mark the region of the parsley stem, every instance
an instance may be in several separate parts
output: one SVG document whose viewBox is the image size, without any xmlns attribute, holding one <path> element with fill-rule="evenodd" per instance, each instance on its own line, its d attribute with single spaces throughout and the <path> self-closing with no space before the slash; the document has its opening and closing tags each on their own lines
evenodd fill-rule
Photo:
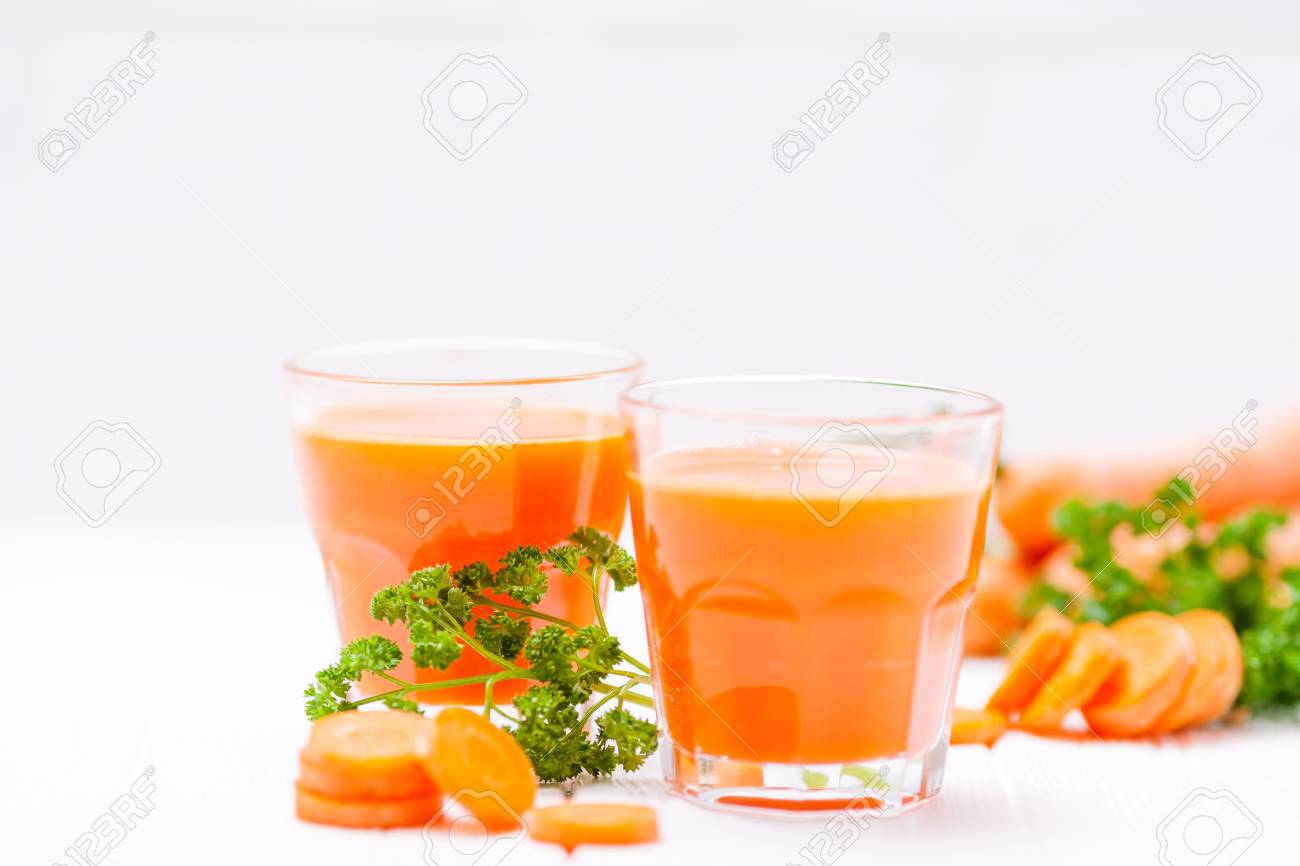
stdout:
<svg viewBox="0 0 1300 866">
<path fill-rule="evenodd" d="M 481 593 L 473 593 L 470 598 L 477 604 L 483 604 L 504 612 L 515 614 L 521 617 L 539 619 L 576 631 L 579 627 L 570 621 L 540 611 L 499 602 Z M 649 675 L 650 667 L 624 652 L 622 656 L 624 661 L 644 674 Z M 597 602 L 596 610 L 601 627 L 608 633 L 603 619 L 602 606 Z"/>
<path fill-rule="evenodd" d="M 513 613 L 526 618 L 532 618 L 544 620 L 567 628 L 576 630 L 578 627 L 570 621 L 539 611 L 528 608 L 514 606 L 500 602 L 480 593 L 471 594 L 471 599 L 477 604 L 483 604 L 505 612 Z"/>
<path fill-rule="evenodd" d="M 593 607 L 600 629 L 607 634 L 609 633 L 603 613 L 603 606 L 599 591 L 600 577 L 599 566 L 593 563 L 585 579 L 588 583 L 592 593 Z"/>
<path fill-rule="evenodd" d="M 505 671 L 491 675 L 485 682 L 484 691 L 485 698 L 484 705 L 484 715 L 489 716 L 494 711 L 506 719 L 518 725 L 520 721 L 512 715 L 501 709 L 494 700 L 493 689 L 497 682 L 504 678 Z"/>
<path fill-rule="evenodd" d="M 629 680 L 617 687 L 600 684 L 594 685 L 593 690 L 604 695 L 612 695 L 621 693 L 622 699 L 640 706 L 651 708 L 655 707 L 653 701 L 649 696 L 628 690 L 630 686 L 643 682 L 648 682 L 648 678 L 641 678 L 634 680 Z"/>
<path fill-rule="evenodd" d="M 452 617 L 444 614 L 441 618 L 445 627 L 482 656 L 496 664 L 504 670 L 519 670 L 516 665 L 489 650 L 468 633 L 464 627 Z"/>
<path fill-rule="evenodd" d="M 531 678 L 525 670 L 516 672 L 499 672 L 492 674 L 471 676 L 448 680 L 437 681 L 426 683 L 408 684 L 408 690 L 413 692 L 428 691 L 473 684 L 484 683 L 495 677 L 500 680 L 511 679 L 527 679 Z"/>
<path fill-rule="evenodd" d="M 380 677 L 399 686 L 399 688 L 385 692 L 348 702 L 348 707 L 353 708 L 380 701 L 392 697 L 401 698 L 413 692 L 429 691 L 485 683 L 494 678 L 498 680 L 513 679 L 532 679 L 526 670 L 516 669 L 514 670 L 425 683 L 411 683 L 381 672 L 374 672 Z"/>
<path fill-rule="evenodd" d="M 651 672 L 649 667 L 635 658 L 626 653 L 622 653 L 623 660 L 646 675 L 649 675 Z"/>
<path fill-rule="evenodd" d="M 643 682 L 648 682 L 648 678 L 642 677 L 626 682 L 617 688 L 610 689 L 602 698 L 591 704 L 571 730 L 566 733 L 561 742 L 575 735 L 575 732 L 583 732 L 587 724 L 599 708 L 613 700 L 617 699 L 620 703 L 626 700 L 631 700 L 635 697 L 644 697 L 628 691 L 634 686 Z"/>
</svg>

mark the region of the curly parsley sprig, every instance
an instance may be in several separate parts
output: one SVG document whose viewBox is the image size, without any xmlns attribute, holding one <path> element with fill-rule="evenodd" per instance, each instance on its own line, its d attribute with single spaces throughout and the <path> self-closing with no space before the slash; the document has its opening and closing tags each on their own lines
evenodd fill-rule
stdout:
<svg viewBox="0 0 1300 866">
<path fill-rule="evenodd" d="M 1074 595 L 1039 579 L 1025 597 L 1025 610 L 1031 613 L 1044 605 L 1053 605 L 1077 619 L 1109 623 L 1134 612 L 1155 610 L 1173 614 L 1199 608 L 1214 609 L 1227 616 L 1239 633 L 1243 649 L 1245 676 L 1237 704 L 1255 710 L 1276 710 L 1300 706 L 1300 568 L 1276 568 L 1268 561 L 1267 534 L 1287 522 L 1286 514 L 1263 509 L 1247 512 L 1207 533 L 1193 510 L 1167 512 L 1160 524 L 1152 526 L 1151 508 L 1133 507 L 1114 501 L 1087 503 L 1075 500 L 1060 507 L 1054 518 L 1059 535 L 1075 546 L 1074 565 L 1091 579 L 1087 594 Z M 1143 580 L 1119 563 L 1112 542 L 1114 529 L 1124 526 L 1136 533 L 1164 533 L 1167 520 L 1180 521 L 1189 531 L 1187 544 L 1171 552 L 1159 565 L 1156 580 Z M 1155 493 L 1155 502 L 1194 502 L 1193 490 L 1181 479 L 1175 479 Z M 1230 574 L 1224 563 L 1232 563 Z"/>
<path fill-rule="evenodd" d="M 600 531 L 583 526 L 564 543 L 543 553 L 536 547 L 522 546 L 503 555 L 495 569 L 480 561 L 453 571 L 444 565 L 415 570 L 406 581 L 380 590 L 372 597 L 371 614 L 378 621 L 407 626 L 415 666 L 445 670 L 468 648 L 498 668 L 492 673 L 426 683 L 409 683 L 389 673 L 403 660 L 403 652 L 392 640 L 376 635 L 355 640 L 342 648 L 338 662 L 318 672 L 304 694 L 309 719 L 380 702 L 390 709 L 419 712 L 414 693 L 474 684 L 485 685 L 484 713 L 498 715 L 529 756 L 541 781 L 562 782 L 586 772 L 596 776 L 640 767 L 656 748 L 657 727 L 627 710 L 626 705 L 653 706 L 649 696 L 636 688 L 649 682 L 649 666 L 625 653 L 605 622 L 599 586 L 605 576 L 618 592 L 635 585 L 637 578 L 634 558 Z M 531 607 L 542 600 L 548 587 L 547 564 L 590 587 L 597 623 L 583 627 Z M 528 680 L 536 683 L 512 701 L 513 713 L 495 703 L 492 687 L 506 680 Z M 349 697 L 354 683 L 364 673 L 371 673 L 393 684 L 391 691 L 353 700 Z M 489 608 L 488 615 L 476 615 L 475 609 Z M 534 631 L 532 620 L 547 623 Z"/>
</svg>

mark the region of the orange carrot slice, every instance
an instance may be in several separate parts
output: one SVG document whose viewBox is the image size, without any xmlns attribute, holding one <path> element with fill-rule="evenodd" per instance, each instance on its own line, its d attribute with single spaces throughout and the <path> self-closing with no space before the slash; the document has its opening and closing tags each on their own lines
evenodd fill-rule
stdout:
<svg viewBox="0 0 1300 866">
<path fill-rule="evenodd" d="M 1239 639 L 1231 622 L 1219 612 L 1210 610 L 1193 610 L 1178 615 L 1174 618 L 1190 635 L 1195 645 L 1196 659 L 1195 665 L 1180 697 L 1155 723 L 1153 732 L 1170 732 L 1211 722 L 1226 714 L 1231 708 L 1241 687 L 1244 673 L 1242 651 Z"/>
<path fill-rule="evenodd" d="M 568 803 L 560 805 L 536 808 L 528 813 L 526 819 L 530 836 L 536 840 L 560 845 L 570 851 L 580 844 L 609 844 L 622 845 L 652 842 L 658 839 L 656 812 L 649 806 L 609 803 Z"/>
<path fill-rule="evenodd" d="M 1007 717 L 1003 712 L 991 709 L 978 710 L 957 708 L 954 713 L 950 742 L 954 745 L 973 744 L 991 745 L 1005 732 L 1007 725 Z"/>
<path fill-rule="evenodd" d="M 507 829 L 518 826 L 521 815 L 533 805 L 537 787 L 530 760 L 512 736 L 498 728 L 480 714 L 461 708 L 443 709 L 434 720 L 435 732 L 432 751 L 425 761 L 425 767 L 440 789 L 491 829 Z"/>
<path fill-rule="evenodd" d="M 431 750 L 434 728 L 432 720 L 419 714 L 395 711 L 348 711 L 327 716 L 314 723 L 307 745 L 301 753 L 301 764 L 311 768 L 304 771 L 314 784 L 307 786 L 329 796 L 360 797 L 373 795 L 382 799 L 401 799 L 407 796 L 424 796 L 433 793 L 433 785 L 421 786 L 420 777 L 429 778 L 420 761 Z"/>
<path fill-rule="evenodd" d="M 1008 713 L 1018 710 L 1027 703 L 1051 673 L 1065 652 L 1074 628 L 1069 619 L 1053 608 L 1047 607 L 1038 612 L 1012 648 L 1004 678 L 988 701 L 986 708 Z"/>
<path fill-rule="evenodd" d="M 1068 714 L 1089 702 L 1113 672 L 1119 659 L 1118 641 L 1103 624 L 1089 621 L 1076 629 L 1063 659 L 1027 706 L 1021 711 L 1018 721 L 1019 726 L 1039 732 L 1051 732 L 1059 729 Z"/>
<path fill-rule="evenodd" d="M 1141 612 L 1122 618 L 1109 628 L 1117 642 L 1119 661 L 1113 673 L 1083 709 L 1084 717 L 1092 730 L 1100 736 L 1124 737 L 1138 736 L 1149 732 L 1156 721 L 1180 696 L 1196 661 L 1195 645 L 1189 633 L 1174 618 L 1160 612 Z"/>
<path fill-rule="evenodd" d="M 295 788 L 295 807 L 298 818 L 309 822 L 349 828 L 386 828 L 420 826 L 436 815 L 441 805 L 441 798 L 436 795 L 391 801 L 351 800 L 328 797 L 297 784 Z"/>
<path fill-rule="evenodd" d="M 398 800 L 432 796 L 437 791 L 433 781 L 420 763 L 396 766 L 390 769 L 380 769 L 366 764 L 374 762 L 349 762 L 336 759 L 321 759 L 305 748 L 300 754 L 298 781 L 307 789 L 326 796 L 348 800 Z"/>
</svg>

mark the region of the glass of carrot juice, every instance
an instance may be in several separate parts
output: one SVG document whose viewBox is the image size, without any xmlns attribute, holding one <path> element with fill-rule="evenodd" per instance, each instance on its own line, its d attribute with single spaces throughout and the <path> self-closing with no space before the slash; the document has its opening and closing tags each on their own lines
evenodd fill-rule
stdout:
<svg viewBox="0 0 1300 866">
<path fill-rule="evenodd" d="M 980 394 L 927 386 L 820 377 L 752 377 L 669 381 L 633 387 L 620 400 L 629 444 L 629 484 L 637 561 L 644 601 L 665 772 L 675 791 L 714 804 L 795 809 L 838 808 L 867 801 L 888 812 L 917 804 L 938 793 L 946 754 L 963 619 L 975 584 L 1001 430 L 1001 405 Z"/>
<path fill-rule="evenodd" d="M 481 559 L 490 563 L 518 545 L 552 546 L 584 524 L 619 536 L 626 509 L 625 447 L 617 410 L 617 394 L 635 382 L 642 363 L 632 354 L 595 345 L 529 340 L 445 339 L 367 344 L 310 352 L 286 363 L 292 428 L 309 519 L 319 546 L 343 641 L 380 633 L 397 641 L 409 655 L 395 674 L 413 683 L 491 674 L 491 663 L 468 652 L 445 672 L 413 668 L 401 626 L 389 626 L 370 617 L 369 603 L 376 590 L 405 579 L 416 569 L 443 563 L 456 568 Z M 583 625 L 595 620 L 590 589 L 556 571 L 539 609 Z M 482 704 L 482 684 L 419 692 L 420 700 L 437 703 Z M 528 684 L 516 681 L 497 684 L 493 698 L 505 702 Z M 389 687 L 368 675 L 359 684 L 364 695 Z"/>
</svg>

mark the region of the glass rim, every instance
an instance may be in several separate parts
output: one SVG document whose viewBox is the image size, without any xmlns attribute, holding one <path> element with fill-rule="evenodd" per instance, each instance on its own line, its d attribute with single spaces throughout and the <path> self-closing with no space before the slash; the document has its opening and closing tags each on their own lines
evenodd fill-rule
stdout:
<svg viewBox="0 0 1300 866">
<path fill-rule="evenodd" d="M 620 404 L 641 409 L 728 421 L 772 422 L 816 426 L 830 421 L 851 422 L 874 426 L 912 426 L 1001 416 L 1004 410 L 1002 402 L 982 392 L 967 389 L 893 380 L 834 375 L 800 374 L 743 374 L 705 377 L 687 377 L 646 382 L 629 387 L 620 396 Z M 649 395 L 669 388 L 717 385 L 801 384 L 865 385 L 925 392 L 973 400 L 980 404 L 971 408 L 947 413 L 936 412 L 920 415 L 839 416 L 832 418 L 828 415 L 810 416 L 791 413 L 721 409 L 711 407 L 655 402 Z"/>
<path fill-rule="evenodd" d="M 359 384 L 406 386 L 437 386 L 442 387 L 475 386 L 479 387 L 554 384 L 610 378 L 637 372 L 645 365 L 643 359 L 632 351 L 594 342 L 506 337 L 430 337 L 420 338 L 365 341 L 332 345 L 306 350 L 282 362 L 282 369 L 288 375 Z M 501 352 L 505 351 L 588 354 L 609 359 L 609 364 L 592 364 L 599 369 L 544 376 L 472 376 L 457 378 L 379 376 L 362 372 L 348 373 L 312 368 L 312 358 L 387 351 L 420 348 L 432 351 L 463 349 Z"/>
</svg>

